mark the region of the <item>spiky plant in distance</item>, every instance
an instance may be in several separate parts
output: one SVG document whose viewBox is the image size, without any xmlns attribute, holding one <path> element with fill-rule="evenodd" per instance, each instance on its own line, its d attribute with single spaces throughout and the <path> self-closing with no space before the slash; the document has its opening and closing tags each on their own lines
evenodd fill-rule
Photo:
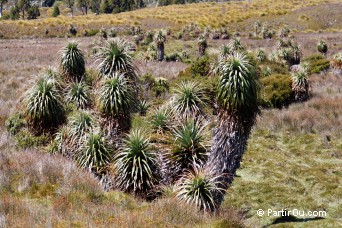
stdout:
<svg viewBox="0 0 342 228">
<path fill-rule="evenodd" d="M 330 62 L 330 65 L 333 70 L 334 74 L 338 75 L 341 74 L 342 74 L 342 52 L 335 54 Z"/>
<path fill-rule="evenodd" d="M 106 141 L 101 132 L 97 130 L 98 131 L 94 131 L 87 133 L 83 139 L 82 145 L 77 151 L 74 156 L 78 163 L 81 168 L 89 169 L 89 170 L 98 174 L 102 173 L 111 160 L 112 158 L 111 151 Z"/>
<path fill-rule="evenodd" d="M 46 130 L 51 130 L 55 128 L 65 120 L 65 111 L 62 99 L 60 95 L 60 92 L 57 88 L 57 82 L 54 80 L 44 76 L 41 76 L 34 84 L 26 93 L 24 100 L 26 104 L 26 114 L 28 118 L 28 122 L 32 128 L 32 130 L 38 133 L 41 133 Z"/>
<path fill-rule="evenodd" d="M 170 183 L 174 182 L 183 173 L 187 170 L 193 170 L 197 167 L 200 167 L 206 160 L 208 156 L 208 146 L 209 144 L 207 139 L 208 133 L 205 128 L 207 126 L 200 120 L 189 119 L 182 123 L 178 126 L 173 129 L 173 133 L 170 141 L 170 145 L 172 145 L 172 149 L 165 154 L 165 168 L 166 166 L 165 175 L 166 179 L 165 182 Z"/>
<path fill-rule="evenodd" d="M 103 75 L 106 78 L 111 78 L 117 73 L 125 73 L 126 77 L 133 81 L 136 80 L 137 76 L 136 72 L 136 68 L 133 62 L 130 49 L 131 49 L 130 45 L 122 39 L 118 38 L 114 38 L 108 40 L 104 42 L 103 46 L 100 46 L 94 57 L 97 64 L 98 62 L 98 69 L 100 73 L 100 79 Z"/>
<path fill-rule="evenodd" d="M 152 86 L 152 90 L 154 91 L 156 97 L 158 97 L 165 93 L 169 91 L 169 87 L 170 87 L 169 83 L 166 78 L 162 77 L 159 77 L 155 78 Z"/>
<path fill-rule="evenodd" d="M 66 100 L 70 102 L 72 102 L 76 104 L 77 109 L 83 109 L 87 107 L 90 103 L 90 88 L 83 82 L 72 82 L 68 88 L 68 91 L 66 96 Z"/>
<path fill-rule="evenodd" d="M 164 45 L 166 41 L 166 36 L 164 35 L 162 30 L 161 30 L 155 34 L 154 40 L 156 44 L 157 48 L 157 60 L 159 61 L 163 61 L 164 57 Z"/>
<path fill-rule="evenodd" d="M 54 140 L 51 150 L 52 153 L 59 153 L 67 157 L 72 157 L 76 149 L 80 145 L 76 145 L 72 142 L 70 134 L 70 130 L 69 127 L 64 125 L 65 126 L 62 126 L 56 134 Z"/>
<path fill-rule="evenodd" d="M 139 100 L 137 104 L 137 109 L 139 113 L 141 116 L 145 116 L 148 109 L 149 109 L 150 105 L 150 103 L 148 101 L 144 100 Z"/>
<path fill-rule="evenodd" d="M 317 45 L 317 50 L 324 55 L 326 55 L 327 51 L 328 51 L 328 47 L 325 41 L 321 40 L 320 40 Z"/>
<path fill-rule="evenodd" d="M 186 118 L 194 116 L 203 115 L 205 106 L 208 101 L 208 97 L 206 96 L 205 91 L 202 86 L 198 83 L 193 81 L 183 81 L 178 85 L 174 91 L 174 95 L 171 100 L 172 108 L 173 112 L 177 115 L 183 118 Z"/>
<path fill-rule="evenodd" d="M 68 119 L 68 124 L 70 135 L 70 137 L 78 139 L 80 139 L 87 133 L 93 132 L 92 131 L 96 125 L 95 121 L 91 114 L 89 112 L 85 111 L 78 111 Z"/>
<path fill-rule="evenodd" d="M 160 107 L 154 111 L 151 117 L 151 121 L 150 121 L 153 127 L 157 132 L 158 133 L 162 133 L 165 131 L 169 130 L 170 120 L 171 122 L 171 117 L 170 110 L 166 109 L 168 108 Z"/>
<path fill-rule="evenodd" d="M 69 42 L 66 47 L 63 48 L 60 52 L 59 63 L 62 73 L 67 81 L 80 81 L 83 77 L 85 73 L 85 60 L 84 55 L 80 48 L 78 47 L 78 43 L 75 41 L 71 42 Z"/>
<path fill-rule="evenodd" d="M 265 51 L 261 49 L 257 51 L 257 53 L 256 57 L 259 62 L 263 62 L 267 59 L 266 56 Z"/>
<path fill-rule="evenodd" d="M 147 193 L 154 188 L 154 187 L 158 182 L 160 178 L 159 171 L 157 166 L 156 155 L 151 149 L 149 141 L 144 132 L 139 129 L 135 129 L 130 132 L 123 141 L 123 142 L 119 150 L 114 159 L 114 168 L 116 172 L 116 182 L 118 187 L 124 191 L 128 192 L 132 192 L 138 195 L 142 196 L 146 196 Z"/>
<path fill-rule="evenodd" d="M 296 101 L 302 102 L 307 100 L 309 96 L 309 81 L 307 77 L 307 71 L 305 68 L 301 67 L 298 71 L 293 73 L 292 76 L 292 89 L 294 92 Z"/>
<path fill-rule="evenodd" d="M 199 37 L 197 41 L 199 57 L 201 57 L 205 55 L 205 51 L 208 45 L 207 42 L 206 38 L 203 35 L 199 36 Z"/>
<path fill-rule="evenodd" d="M 220 176 L 216 176 L 212 174 L 207 170 L 204 170 L 200 168 L 197 168 L 185 174 L 177 183 L 176 188 L 177 198 L 181 201 L 185 202 L 189 204 L 193 204 L 201 210 L 208 211 L 212 212 L 216 210 L 219 206 L 215 200 L 215 193 L 219 192 L 223 193 L 225 189 L 218 187 L 223 185 L 219 179 Z"/>
<path fill-rule="evenodd" d="M 255 62 L 250 55 L 237 52 L 232 55 L 220 60 L 220 79 L 217 91 L 218 119 L 216 128 L 214 130 L 212 149 L 205 167 L 212 171 L 215 176 L 222 175 L 219 179 L 222 184 L 217 187 L 226 189 L 233 180 L 237 168 L 239 168 L 242 157 L 246 149 L 248 137 L 255 122 L 257 114 L 259 110 L 258 104 L 259 86 Z M 219 191 L 214 192 L 215 201 L 219 206 L 222 202 L 224 197 L 224 193 Z"/>
<path fill-rule="evenodd" d="M 228 44 L 229 46 L 229 50 L 230 48 L 231 53 L 234 52 L 243 52 L 245 49 L 241 42 L 241 40 L 237 38 L 235 38 Z"/>
<path fill-rule="evenodd" d="M 112 78 L 104 79 L 101 84 L 99 91 L 97 95 L 97 101 L 99 109 L 106 117 L 114 118 L 117 122 L 117 127 L 121 126 L 123 130 L 128 128 L 130 123 L 130 113 L 131 111 L 130 106 L 132 99 L 132 91 L 127 79 L 125 78 L 124 74 L 117 74 L 117 73 L 112 76 Z"/>
</svg>

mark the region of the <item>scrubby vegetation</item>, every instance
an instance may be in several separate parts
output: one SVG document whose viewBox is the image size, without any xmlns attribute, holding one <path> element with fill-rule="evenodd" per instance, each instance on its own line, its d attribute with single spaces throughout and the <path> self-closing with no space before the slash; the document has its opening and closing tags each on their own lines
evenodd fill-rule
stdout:
<svg viewBox="0 0 342 228">
<path fill-rule="evenodd" d="M 0 44 L 5 54 L 0 57 L 1 101 L 0 116 L 0 226 L 25 226 L 28 222 L 40 226 L 118 226 L 193 226 L 224 227 L 275 226 L 279 223 L 295 222 L 299 225 L 338 226 L 340 211 L 338 199 L 342 196 L 339 187 L 341 168 L 341 96 L 340 92 L 341 56 L 336 34 L 314 33 L 305 34 L 298 32 L 292 24 L 273 23 L 271 18 L 285 17 L 290 9 L 303 10 L 292 2 L 281 5 L 284 12 L 273 11 L 280 2 L 276 1 L 264 9 L 268 13 L 255 14 L 260 6 L 245 2 L 198 4 L 210 8 L 240 12 L 243 18 L 232 19 L 232 27 L 226 27 L 225 14 L 219 19 L 225 23 L 202 21 L 197 23 L 192 13 L 193 22 L 183 26 L 182 13 L 166 26 L 164 18 L 157 18 L 161 24 L 128 26 L 126 20 L 121 27 L 91 27 L 69 24 L 66 33 L 74 40 L 44 38 L 40 39 L 7 40 Z M 295 216 L 289 218 L 280 216 L 258 216 L 255 211 L 261 208 L 279 210 L 284 208 L 305 210 L 323 210 L 328 212 L 324 218 Z M 89 6 L 78 1 L 78 5 L 86 15 Z M 111 6 L 105 2 L 98 9 L 108 12 Z M 310 17 L 302 14 L 298 20 L 310 21 Z M 147 22 L 142 10 L 138 20 Z M 304 4 L 318 4 L 312 8 L 320 7 L 320 0 Z M 77 14 L 69 3 L 70 12 Z M 131 13 L 114 15 L 125 17 Z M 62 15 L 65 9 L 59 4 Z M 187 4 L 185 11 L 192 7 Z M 71 20 L 79 20 L 80 15 Z M 244 22 L 244 27 L 237 29 Z"/>
</svg>

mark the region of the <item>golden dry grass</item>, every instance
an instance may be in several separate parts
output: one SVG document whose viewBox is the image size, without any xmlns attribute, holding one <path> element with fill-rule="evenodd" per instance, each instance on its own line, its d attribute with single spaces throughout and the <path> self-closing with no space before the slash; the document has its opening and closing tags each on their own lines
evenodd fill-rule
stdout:
<svg viewBox="0 0 342 228">
<path fill-rule="evenodd" d="M 174 29 L 178 29 L 182 26 L 191 23 L 195 23 L 201 26 L 209 26 L 213 27 L 230 26 L 236 23 L 245 21 L 251 18 L 283 15 L 289 12 L 311 6 L 315 6 L 330 3 L 340 3 L 340 0 L 310 0 L 306 1 L 294 0 L 283 1 L 279 0 L 255 0 L 253 1 L 234 1 L 223 3 L 201 3 L 181 5 L 172 5 L 163 7 L 151 8 L 144 8 L 139 10 L 110 15 L 102 14 L 98 15 L 90 14 L 71 17 L 66 14 L 54 18 L 50 17 L 27 21 L 17 20 L 19 21 L 1 21 L 0 25 L 0 29 L 5 37 L 38 36 L 44 36 L 46 28 L 49 28 L 49 35 L 54 36 L 64 36 L 67 32 L 67 26 L 70 24 L 76 25 L 80 33 L 86 29 L 118 26 L 137 25 L 141 25 L 145 28 L 151 29 L 164 28 L 169 27 Z"/>
</svg>

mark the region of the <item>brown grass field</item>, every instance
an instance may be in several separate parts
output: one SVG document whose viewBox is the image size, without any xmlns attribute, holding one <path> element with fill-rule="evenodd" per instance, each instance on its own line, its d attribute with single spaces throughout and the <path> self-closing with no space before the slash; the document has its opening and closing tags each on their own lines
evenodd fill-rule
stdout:
<svg viewBox="0 0 342 228">
<path fill-rule="evenodd" d="M 342 76 L 326 72 L 310 76 L 312 98 L 304 103 L 296 103 L 282 109 L 264 109 L 259 117 L 248 144 L 248 148 L 234 183 L 228 191 L 220 213 L 212 215 L 197 211 L 194 207 L 179 203 L 172 194 L 151 202 L 147 202 L 117 191 L 104 192 L 95 179 L 87 172 L 76 167 L 74 163 L 61 156 L 48 154 L 44 148 L 22 150 L 16 147 L 13 139 L 5 130 L 5 120 L 21 106 L 21 100 L 30 80 L 34 79 L 37 74 L 50 66 L 57 67 L 58 52 L 68 40 L 75 39 L 86 53 L 88 66 L 94 68 L 90 53 L 94 37 L 81 37 L 65 38 L 67 26 L 71 23 L 77 25 L 80 35 L 84 29 L 118 26 L 123 29 L 130 25 L 140 24 L 145 30 L 169 27 L 174 31 L 191 22 L 195 22 L 202 26 L 220 27 L 226 24 L 233 31 L 242 31 L 242 43 L 253 51 L 262 47 L 270 53 L 276 40 L 259 40 L 247 39 L 255 20 L 268 21 L 276 30 L 286 23 L 293 32 L 297 41 L 302 47 L 304 57 L 317 53 L 316 46 L 318 40 L 325 39 L 329 45 L 328 59 L 342 50 L 342 4 L 337 0 L 282 1 L 256 0 L 256 1 L 221 3 L 205 3 L 144 9 L 115 15 L 101 15 L 75 16 L 71 18 L 66 14 L 55 18 L 45 17 L 31 21 L 0 21 L 0 32 L 7 39 L 0 39 L 0 227 L 265 227 L 342 227 Z M 274 224 L 276 216 L 257 216 L 256 212 L 259 208 L 265 210 L 269 208 L 273 210 L 289 209 L 327 211 L 327 216 L 323 218 L 297 218 L 289 222 Z M 189 65 L 177 62 L 147 63 L 136 60 L 141 74 L 149 73 L 172 80 Z M 196 51 L 195 41 L 179 41 L 170 39 L 166 44 L 166 53 L 174 51 L 186 50 L 193 55 Z M 208 40 L 209 49 L 217 49 L 224 41 L 216 41 Z M 44 30 L 49 27 L 51 37 L 44 37 Z"/>
</svg>

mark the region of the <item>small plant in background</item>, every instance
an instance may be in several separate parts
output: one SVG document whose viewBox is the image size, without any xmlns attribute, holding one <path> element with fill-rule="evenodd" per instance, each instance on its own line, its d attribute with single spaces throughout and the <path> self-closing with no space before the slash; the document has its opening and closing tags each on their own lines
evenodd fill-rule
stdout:
<svg viewBox="0 0 342 228">
<path fill-rule="evenodd" d="M 325 41 L 321 40 L 320 40 L 317 45 L 317 50 L 324 55 L 326 55 L 327 51 L 328 51 L 328 47 Z"/>
<path fill-rule="evenodd" d="M 228 45 L 230 51 L 233 52 L 241 52 L 245 51 L 245 49 L 241 42 L 242 41 L 238 38 L 234 38 Z"/>
<path fill-rule="evenodd" d="M 90 95 L 90 88 L 83 82 L 74 82 L 68 87 L 68 91 L 66 96 L 66 100 L 75 104 L 76 104 L 77 109 L 83 109 L 90 105 L 91 100 Z"/>
<path fill-rule="evenodd" d="M 180 177 L 180 175 L 187 171 L 193 170 L 203 165 L 208 157 L 209 149 L 209 144 L 207 139 L 208 133 L 206 130 L 206 125 L 200 120 L 189 119 L 177 126 L 173 128 L 172 136 L 170 139 L 170 145 L 172 145 L 171 151 L 166 153 L 164 156 L 166 169 L 165 168 L 164 174 L 166 183 L 172 183 Z"/>
<path fill-rule="evenodd" d="M 202 34 L 198 39 L 197 41 L 198 49 L 198 53 L 199 57 L 201 57 L 205 55 L 205 51 L 208 45 L 206 39 Z"/>
<path fill-rule="evenodd" d="M 69 26 L 69 32 L 72 36 L 76 36 L 77 35 L 77 31 L 76 27 L 74 27 L 71 23 Z"/>
<path fill-rule="evenodd" d="M 281 29 L 279 33 L 279 37 L 282 38 L 287 38 L 288 37 L 290 33 L 290 29 L 288 27 L 285 27 L 281 28 Z"/>
<path fill-rule="evenodd" d="M 136 194 L 143 197 L 147 195 L 153 189 L 160 179 L 159 171 L 157 166 L 156 155 L 152 149 L 149 140 L 146 136 L 144 132 L 139 129 L 131 130 L 131 131 L 126 137 L 123 142 L 119 150 L 114 158 L 114 165 L 116 184 L 120 189 L 126 192 L 132 192 Z"/>
<path fill-rule="evenodd" d="M 149 102 L 145 100 L 139 100 L 137 104 L 137 110 L 141 116 L 145 116 L 150 106 Z"/>
<path fill-rule="evenodd" d="M 82 80 L 85 73 L 85 58 L 83 53 L 76 42 L 75 41 L 67 43 L 67 46 L 60 51 L 59 63 L 62 74 L 67 81 L 78 81 Z"/>
<path fill-rule="evenodd" d="M 23 117 L 20 113 L 15 113 L 14 115 L 10 117 L 6 120 L 5 125 L 7 132 L 11 134 L 11 135 L 15 135 L 20 132 L 21 129 L 25 127 L 26 123 L 25 119 Z"/>
<path fill-rule="evenodd" d="M 334 74 L 338 75 L 342 74 L 342 52 L 339 53 L 333 56 L 332 60 L 330 61 L 330 65 L 333 70 Z"/>
<path fill-rule="evenodd" d="M 189 81 L 185 82 L 184 81 L 177 85 L 174 91 L 174 95 L 171 100 L 172 109 L 175 114 L 185 119 L 201 115 L 204 115 L 204 110 L 206 105 L 208 101 L 204 88 L 198 83 L 193 81 Z"/>
<path fill-rule="evenodd" d="M 296 101 L 301 102 L 306 101 L 309 97 L 309 81 L 307 77 L 307 69 L 303 68 L 305 67 L 300 67 L 300 69 L 292 74 L 292 89 L 294 92 Z"/>
<path fill-rule="evenodd" d="M 163 61 L 164 59 L 164 46 L 166 41 L 166 37 L 163 33 L 161 29 L 160 31 L 156 33 L 154 40 L 156 44 L 157 50 L 157 60 L 159 61 Z"/>
<path fill-rule="evenodd" d="M 202 170 L 201 168 L 197 168 L 194 170 L 189 172 L 182 177 L 177 184 L 176 187 L 177 198 L 181 201 L 189 204 L 193 204 L 201 210 L 212 212 L 216 210 L 219 206 L 215 200 L 215 192 L 224 192 L 225 190 L 218 187 L 222 185 L 221 181 L 219 181 L 219 176 L 215 176 L 207 170 Z"/>
<path fill-rule="evenodd" d="M 158 78 L 155 78 L 152 86 L 152 90 L 155 94 L 156 97 L 160 97 L 163 93 L 164 94 L 169 91 L 170 86 L 168 80 L 166 78 L 160 77 L 156 77 Z"/>
<path fill-rule="evenodd" d="M 261 30 L 261 25 L 260 21 L 256 21 L 254 24 L 254 33 L 256 37 L 260 34 Z"/>
<path fill-rule="evenodd" d="M 152 114 L 150 118 L 151 119 L 150 121 L 153 127 L 156 131 L 158 133 L 162 133 L 169 130 L 170 126 L 171 118 L 171 114 L 170 110 L 164 107 L 159 107 L 159 108 L 155 110 Z"/>
<path fill-rule="evenodd" d="M 264 50 L 261 49 L 257 51 L 256 57 L 259 62 L 265 62 L 263 61 L 267 60 L 267 58 Z"/>
<path fill-rule="evenodd" d="M 25 111 L 28 121 L 29 126 L 33 132 L 40 133 L 47 130 L 52 130 L 59 126 L 65 119 L 65 111 L 63 101 L 58 88 L 56 81 L 46 76 L 41 76 L 26 93 L 24 100 L 25 104 Z"/>
<path fill-rule="evenodd" d="M 117 32 L 115 28 L 111 28 L 108 32 L 108 36 L 111 38 L 113 38 L 117 36 Z"/>
</svg>

